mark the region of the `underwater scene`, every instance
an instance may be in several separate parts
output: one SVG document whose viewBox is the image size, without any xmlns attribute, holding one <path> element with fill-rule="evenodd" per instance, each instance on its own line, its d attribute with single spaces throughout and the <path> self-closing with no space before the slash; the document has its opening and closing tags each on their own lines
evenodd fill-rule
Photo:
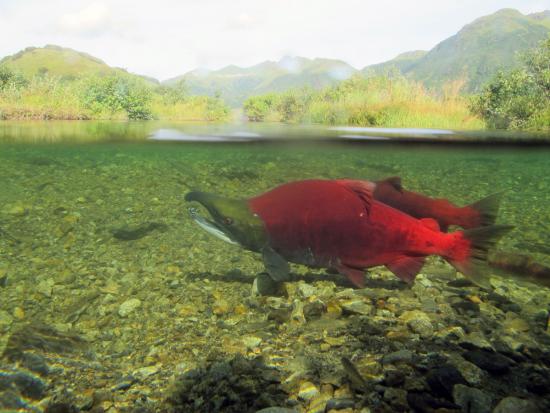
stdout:
<svg viewBox="0 0 550 413">
<path fill-rule="evenodd" d="M 457 134 L 444 130 L 423 130 L 228 126 L 88 121 L 84 122 L 3 122 L 0 132 L 0 410 L 27 412 L 224 412 L 301 413 L 436 412 L 550 412 L 550 146 L 545 136 Z"/>
</svg>

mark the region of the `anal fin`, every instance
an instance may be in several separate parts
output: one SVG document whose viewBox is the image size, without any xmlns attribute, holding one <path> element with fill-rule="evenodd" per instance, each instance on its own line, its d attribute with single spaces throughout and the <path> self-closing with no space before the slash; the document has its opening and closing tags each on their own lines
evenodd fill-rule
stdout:
<svg viewBox="0 0 550 413">
<path fill-rule="evenodd" d="M 351 283 L 355 286 L 359 288 L 363 288 L 365 284 L 364 271 L 359 269 L 353 268 L 343 265 L 338 265 L 336 268 L 340 273 L 346 276 Z"/>
<path fill-rule="evenodd" d="M 385 265 L 389 270 L 399 278 L 409 283 L 413 281 L 418 273 L 419 273 L 425 262 L 425 257 L 418 257 L 402 256 Z"/>
</svg>

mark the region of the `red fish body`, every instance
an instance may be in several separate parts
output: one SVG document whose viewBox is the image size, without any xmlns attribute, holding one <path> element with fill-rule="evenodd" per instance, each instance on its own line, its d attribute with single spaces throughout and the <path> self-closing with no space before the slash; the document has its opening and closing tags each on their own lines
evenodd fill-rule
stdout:
<svg viewBox="0 0 550 413">
<path fill-rule="evenodd" d="M 493 224 L 496 218 L 498 209 L 499 195 L 493 195 L 473 204 L 462 207 L 457 206 L 446 199 L 435 199 L 421 194 L 406 190 L 401 185 L 401 181 L 399 177 L 393 177 L 385 180 L 376 182 L 376 187 L 373 194 L 375 199 L 417 218 L 424 218 L 431 217 L 439 223 L 441 230 L 446 231 L 449 226 L 456 225 L 466 229 L 474 228 Z"/>
<path fill-rule="evenodd" d="M 435 254 L 443 257 L 465 273 L 470 269 L 470 259 L 478 255 L 475 237 L 470 237 L 464 232 L 444 233 L 440 231 L 436 222 L 431 219 L 419 220 L 372 198 L 375 184 L 367 181 L 331 180 L 306 180 L 283 185 L 248 201 L 250 209 L 264 222 L 270 246 L 286 260 L 315 267 L 335 268 L 347 276 L 355 285 L 363 285 L 363 269 L 384 264 L 399 277 L 407 281 L 412 281 L 423 265 L 425 256 Z M 484 241 L 490 238 L 485 234 Z"/>
</svg>

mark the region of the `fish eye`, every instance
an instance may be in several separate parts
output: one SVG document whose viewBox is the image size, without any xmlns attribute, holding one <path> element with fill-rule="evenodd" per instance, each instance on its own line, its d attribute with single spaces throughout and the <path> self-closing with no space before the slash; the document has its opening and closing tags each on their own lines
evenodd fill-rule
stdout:
<svg viewBox="0 0 550 413">
<path fill-rule="evenodd" d="M 233 223 L 233 219 L 229 217 L 225 217 L 224 220 L 224 224 L 227 225 L 231 225 Z"/>
</svg>

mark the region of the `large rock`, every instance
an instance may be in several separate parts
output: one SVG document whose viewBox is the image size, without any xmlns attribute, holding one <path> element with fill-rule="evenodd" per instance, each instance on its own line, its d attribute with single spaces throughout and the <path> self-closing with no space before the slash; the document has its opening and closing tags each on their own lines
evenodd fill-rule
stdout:
<svg viewBox="0 0 550 413">
<path fill-rule="evenodd" d="M 538 413 L 539 411 L 533 402 L 527 400 L 514 397 L 506 397 L 500 401 L 493 411 L 493 413 Z"/>
<path fill-rule="evenodd" d="M 461 407 L 463 412 L 474 413 L 491 413 L 491 408 L 492 398 L 491 396 L 476 388 L 469 387 L 462 384 L 456 384 L 453 389 L 453 394 L 454 402 Z"/>
</svg>

